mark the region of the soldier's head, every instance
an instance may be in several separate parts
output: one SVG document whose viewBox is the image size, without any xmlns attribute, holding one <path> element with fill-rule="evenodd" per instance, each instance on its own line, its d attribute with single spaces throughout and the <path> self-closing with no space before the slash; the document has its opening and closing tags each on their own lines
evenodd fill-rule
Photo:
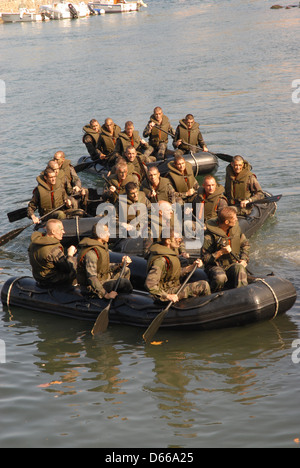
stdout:
<svg viewBox="0 0 300 468">
<path fill-rule="evenodd" d="M 228 229 L 235 226 L 238 220 L 237 215 L 237 211 L 235 207 L 224 207 L 218 214 L 218 223 L 221 228 L 224 227 L 222 228 Z"/>
<path fill-rule="evenodd" d="M 54 156 L 53 160 L 57 162 L 60 168 L 61 168 L 64 162 L 65 158 L 65 153 L 62 151 L 57 151 L 54 155 Z"/>
<path fill-rule="evenodd" d="M 90 123 L 90 127 L 96 132 L 99 133 L 101 129 L 101 127 L 99 123 L 96 119 L 91 119 Z"/>
<path fill-rule="evenodd" d="M 203 181 L 203 186 L 204 190 L 207 195 L 211 195 L 215 192 L 217 185 L 216 179 L 213 176 L 209 175 L 205 177 Z"/>
<path fill-rule="evenodd" d="M 54 173 L 55 171 L 56 177 L 57 177 L 59 173 L 60 168 L 58 162 L 54 160 L 50 160 L 48 163 L 47 168 L 45 169 L 50 168 Z"/>
<path fill-rule="evenodd" d="M 127 196 L 129 200 L 135 203 L 138 202 L 139 191 L 138 188 L 137 184 L 133 182 L 128 182 L 125 187 L 126 193 Z"/>
<path fill-rule="evenodd" d="M 163 115 L 163 111 L 162 111 L 161 107 L 155 107 L 153 113 L 156 120 L 160 123 L 162 119 Z"/>
<path fill-rule="evenodd" d="M 160 173 L 157 167 L 153 166 L 149 168 L 148 173 L 148 177 L 150 181 L 150 182 L 153 186 L 157 186 L 159 184 L 160 180 Z"/>
<path fill-rule="evenodd" d="M 54 170 L 48 167 L 44 172 L 44 178 L 47 184 L 51 187 L 55 185 L 56 183 L 56 174 Z"/>
<path fill-rule="evenodd" d="M 63 236 L 65 233 L 63 225 L 61 221 L 56 219 L 51 219 L 47 221 L 46 226 L 46 230 L 47 236 L 54 238 L 60 241 L 62 240 Z"/>
<path fill-rule="evenodd" d="M 125 132 L 127 135 L 127 136 L 131 137 L 133 134 L 134 129 L 134 125 L 132 121 L 127 121 L 125 124 Z"/>
<path fill-rule="evenodd" d="M 194 116 L 191 114 L 187 114 L 185 118 L 185 122 L 188 129 L 190 129 L 193 127 L 194 121 L 195 123 Z"/>
<path fill-rule="evenodd" d="M 244 160 L 242 156 L 238 155 L 235 155 L 231 163 L 231 165 L 235 174 L 237 175 L 241 173 L 244 167 Z"/>
<path fill-rule="evenodd" d="M 131 162 L 133 162 L 135 159 L 137 155 L 137 152 L 135 148 L 131 146 L 129 146 L 125 151 L 125 155 L 127 159 Z"/>
<path fill-rule="evenodd" d="M 100 221 L 92 227 L 92 235 L 93 239 L 97 239 L 101 243 L 108 243 L 110 236 L 110 234 L 108 226 L 105 224 L 101 223 L 101 221 Z"/>
<path fill-rule="evenodd" d="M 128 168 L 126 163 L 125 161 L 123 162 L 119 162 L 116 167 L 116 171 L 117 177 L 119 181 L 125 180 L 128 174 Z"/>
<path fill-rule="evenodd" d="M 161 239 L 161 244 L 170 249 L 174 250 L 179 248 L 182 241 L 182 235 L 174 230 L 175 229 L 170 228 L 169 230 L 165 231 L 163 229 Z"/>
<path fill-rule="evenodd" d="M 168 202 L 164 200 L 160 200 L 158 201 L 158 205 L 159 215 L 166 221 L 170 221 L 171 218 L 173 214 L 173 209 L 172 205 Z"/>
<path fill-rule="evenodd" d="M 105 125 L 106 130 L 112 134 L 113 134 L 114 128 L 114 123 L 112 119 L 111 118 L 107 118 L 105 121 L 104 127 Z"/>
<path fill-rule="evenodd" d="M 183 156 L 182 156 L 179 155 L 174 157 L 174 165 L 177 170 L 182 174 L 184 174 L 186 168 L 186 164 L 185 160 Z"/>
</svg>

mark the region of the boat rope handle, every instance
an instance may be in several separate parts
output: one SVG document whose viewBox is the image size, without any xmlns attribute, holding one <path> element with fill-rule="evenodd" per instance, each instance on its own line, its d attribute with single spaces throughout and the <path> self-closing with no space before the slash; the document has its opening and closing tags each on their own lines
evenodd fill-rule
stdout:
<svg viewBox="0 0 300 468">
<path fill-rule="evenodd" d="M 10 306 L 9 301 L 10 303 L 10 298 L 12 289 L 15 283 L 16 282 L 21 278 L 16 278 L 11 284 L 8 290 L 6 303 L 8 308 Z"/>
<path fill-rule="evenodd" d="M 278 313 L 279 309 L 279 301 L 276 294 L 274 290 L 265 280 L 261 278 L 257 278 L 255 281 L 255 282 L 259 282 L 259 281 L 263 283 L 269 288 L 273 295 L 275 300 L 275 313 L 272 319 L 272 320 L 275 319 Z"/>
<path fill-rule="evenodd" d="M 195 177 L 197 177 L 199 172 L 199 168 L 198 163 L 192 151 L 190 151 L 190 153 L 193 159 L 196 166 L 196 172 Z"/>
<path fill-rule="evenodd" d="M 75 217 L 76 227 L 76 232 L 78 243 L 80 242 L 80 238 L 79 225 L 79 217 L 77 216 Z"/>
</svg>

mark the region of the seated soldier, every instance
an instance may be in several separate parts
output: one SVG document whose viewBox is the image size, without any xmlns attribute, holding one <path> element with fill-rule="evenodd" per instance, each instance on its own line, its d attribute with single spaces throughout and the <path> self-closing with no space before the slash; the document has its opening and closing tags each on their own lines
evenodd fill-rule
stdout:
<svg viewBox="0 0 300 468">
<path fill-rule="evenodd" d="M 61 220 L 49 219 L 46 225 L 46 235 L 40 232 L 34 232 L 31 237 L 31 243 L 28 250 L 30 263 L 32 268 L 32 273 L 34 278 L 41 287 L 63 287 L 70 286 L 76 277 L 76 260 L 74 257 L 76 250 L 74 246 L 69 247 L 67 251 L 67 256 L 65 256 L 63 247 L 61 241 L 65 232 Z"/>
<path fill-rule="evenodd" d="M 89 124 L 84 126 L 83 129 L 84 135 L 82 140 L 86 147 L 88 152 L 93 160 L 97 160 L 100 156 L 100 152 L 97 148 L 97 143 L 102 130 L 102 129 L 99 123 L 96 119 L 92 119 Z"/>
<path fill-rule="evenodd" d="M 197 152 L 199 148 L 206 152 L 208 151 L 207 147 L 200 131 L 199 127 L 199 123 L 195 122 L 194 116 L 191 114 L 187 114 L 185 118 L 179 121 L 179 124 L 176 129 L 173 144 L 175 151 L 174 155 L 179 155 L 181 156 L 192 151 Z"/>
<path fill-rule="evenodd" d="M 173 232 L 169 237 L 162 238 L 161 242 L 152 245 L 150 249 L 150 254 L 147 266 L 147 275 L 145 283 L 145 287 L 154 298 L 163 301 L 170 301 L 177 302 L 186 298 L 211 294 L 209 283 L 203 280 L 187 284 L 181 293 L 176 294 L 180 287 L 182 278 L 193 270 L 194 265 L 202 267 L 202 261 L 198 259 L 192 265 L 182 268 L 178 255 L 178 249 L 181 239 L 180 237 L 176 237 Z"/>
<path fill-rule="evenodd" d="M 54 156 L 53 160 L 57 162 L 59 166 L 60 171 L 63 171 L 67 179 L 68 183 L 72 189 L 74 194 L 78 194 L 80 193 L 84 197 L 86 193 L 86 189 L 83 188 L 82 185 L 81 181 L 76 172 L 69 159 L 66 159 L 65 154 L 63 151 L 57 151 Z"/>
<path fill-rule="evenodd" d="M 219 212 L 218 217 L 207 221 L 206 226 L 206 230 L 201 254 L 207 275 L 209 276 L 212 291 L 215 292 L 223 289 L 225 285 L 229 288 L 237 288 L 248 285 L 248 281 L 246 268 L 249 261 L 249 256 L 250 246 L 246 237 L 241 230 L 238 221 L 236 209 L 233 207 L 225 207 Z"/>
<path fill-rule="evenodd" d="M 125 187 L 128 182 L 135 182 L 136 178 L 132 174 L 128 173 L 128 167 L 125 161 L 120 161 L 116 166 L 115 173 L 112 173 L 107 179 L 107 181 L 104 187 L 103 197 L 111 203 L 115 204 L 118 200 L 119 195 L 125 195 L 126 191 Z"/>
<path fill-rule="evenodd" d="M 126 193 L 126 198 L 120 197 L 118 201 L 115 205 L 116 213 L 119 223 L 121 223 L 124 230 L 129 231 L 129 232 L 135 230 L 140 232 L 141 237 L 148 237 L 148 225 L 149 215 L 151 211 L 151 205 L 150 201 L 146 199 L 145 193 L 139 190 L 137 184 L 133 182 L 128 182 L 125 187 Z M 131 222 L 137 220 L 139 221 L 138 226 L 134 226 Z M 141 206 L 146 208 L 141 211 Z M 140 208 L 137 204 L 141 204 Z"/>
<path fill-rule="evenodd" d="M 96 145 L 96 150 L 99 150 L 98 156 L 102 162 L 102 163 L 106 164 L 113 165 L 115 161 L 115 157 L 113 156 L 117 139 L 121 131 L 121 128 L 113 122 L 112 118 L 107 118 L 104 124 Z"/>
<path fill-rule="evenodd" d="M 40 216 L 44 216 L 56 209 L 55 213 L 50 214 L 52 218 L 65 219 L 66 217 L 64 210 L 69 209 L 72 205 L 70 200 L 68 199 L 64 188 L 60 182 L 57 184 L 56 174 L 53 169 L 47 168 L 42 175 L 37 177 L 38 186 L 34 189 L 32 198 L 28 205 L 27 216 L 36 224 L 40 224 L 40 219 L 34 214 L 37 209 Z"/>
<path fill-rule="evenodd" d="M 134 125 L 132 121 L 127 121 L 125 124 L 125 128 L 123 132 L 120 132 L 118 138 L 116 142 L 115 150 L 114 154 L 116 158 L 123 156 L 127 147 L 130 146 L 134 147 L 139 155 L 140 155 L 143 162 L 147 163 L 155 161 L 155 157 L 150 156 L 153 150 L 145 140 L 141 139 L 138 131 L 134 129 Z"/>
<path fill-rule="evenodd" d="M 96 296 L 100 298 L 113 299 L 118 295 L 118 292 L 128 293 L 132 292 L 132 286 L 130 282 L 130 270 L 126 266 L 124 278 L 121 279 L 118 291 L 113 291 L 115 287 L 116 282 L 120 275 L 121 270 L 124 263 L 131 264 L 131 258 L 124 256 L 121 264 L 114 264 L 110 263 L 108 245 L 110 234 L 107 226 L 97 222 L 93 229 L 91 238 L 85 238 L 78 244 L 78 259 L 77 280 L 80 286 L 82 293 L 91 296 Z"/>
<path fill-rule="evenodd" d="M 135 177 L 135 181 L 139 186 L 141 183 L 144 179 L 147 173 L 147 169 L 137 153 L 136 149 L 130 146 L 126 148 L 124 155 L 119 161 L 125 160 L 126 164 L 127 162 L 128 173 Z"/>
<path fill-rule="evenodd" d="M 224 194 L 224 187 L 217 183 L 216 179 L 212 175 L 207 175 L 203 181 L 202 187 L 199 187 L 196 197 L 193 202 L 195 213 L 201 221 L 202 217 L 205 222 L 210 219 L 217 217 L 219 211 L 228 206 L 227 200 Z M 197 205 L 200 204 L 200 207 Z"/>
<path fill-rule="evenodd" d="M 144 179 L 141 185 L 141 189 L 145 192 L 147 199 L 152 203 L 156 203 L 162 200 L 171 203 L 175 203 L 175 191 L 168 178 L 161 177 L 160 173 L 157 167 L 153 166 L 148 169 L 148 177 Z"/>
<path fill-rule="evenodd" d="M 153 113 L 150 117 L 149 121 L 143 132 L 143 137 L 149 137 L 149 144 L 153 149 L 152 155 L 156 157 L 158 161 L 165 158 L 167 150 L 168 142 L 168 134 L 174 136 L 175 132 L 171 125 L 169 120 L 160 107 L 155 107 Z"/>
<path fill-rule="evenodd" d="M 226 171 L 225 194 L 228 200 L 230 206 L 236 206 L 239 215 L 245 215 L 249 214 L 251 210 L 246 206 L 250 203 L 264 198 L 264 194 L 260 185 L 255 175 L 251 171 L 251 165 L 238 154 L 227 167 Z"/>
<path fill-rule="evenodd" d="M 192 203 L 196 195 L 199 185 L 196 179 L 195 179 L 192 165 L 189 162 L 185 161 L 184 157 L 179 155 L 180 156 L 174 156 L 174 161 L 171 161 L 168 165 L 169 172 L 168 173 L 168 177 L 175 191 L 175 196 L 176 202 L 181 204 L 188 203 Z"/>
</svg>

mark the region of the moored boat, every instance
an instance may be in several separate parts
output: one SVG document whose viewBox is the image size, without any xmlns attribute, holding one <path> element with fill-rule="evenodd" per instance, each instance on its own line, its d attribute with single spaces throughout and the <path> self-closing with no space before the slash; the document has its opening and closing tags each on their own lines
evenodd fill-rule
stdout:
<svg viewBox="0 0 300 468">
<path fill-rule="evenodd" d="M 49 18 L 55 20 L 80 18 L 89 16 L 90 12 L 85 2 L 76 3 L 72 3 L 65 1 L 59 1 L 52 4 L 44 4 L 39 6 L 39 12 Z"/>
<path fill-rule="evenodd" d="M 293 307 L 296 299 L 296 292 L 292 283 L 287 280 L 274 276 L 268 276 L 263 278 L 252 278 L 251 283 L 242 288 L 226 290 L 206 296 L 192 298 L 183 300 L 176 304 L 173 304 L 163 322 L 160 328 L 166 328 L 184 330 L 206 330 L 240 326 L 264 320 L 270 320 L 286 312 Z M 84 321 L 95 322 L 100 312 L 107 304 L 107 300 L 95 298 L 90 299 L 82 295 L 77 286 L 68 290 L 39 288 L 33 278 L 27 277 L 9 279 L 4 285 L 1 292 L 1 300 L 4 307 L 18 307 L 32 311 L 47 313 L 56 316 L 61 316 Z M 146 268 L 146 260 L 139 258 L 134 258 L 131 266 L 131 280 L 134 287 L 133 294 L 119 294 L 112 304 L 109 315 L 109 323 L 114 324 L 121 324 L 147 328 L 164 306 L 160 303 L 155 302 L 151 296 L 143 290 Z M 190 281 L 206 278 L 204 271 L 198 269 Z M 120 262 L 123 255 L 111 252 L 111 261 Z"/>
<path fill-rule="evenodd" d="M 41 13 L 37 13 L 34 9 L 21 8 L 20 7 L 19 12 L 3 12 L 1 16 L 2 19 L 4 23 L 28 22 L 31 22 L 44 21 L 48 19 L 45 15 Z"/>
<path fill-rule="evenodd" d="M 212 174 L 216 173 L 218 169 L 219 165 L 218 158 L 213 154 L 208 152 L 198 151 L 200 152 L 185 154 L 184 156 L 185 160 L 192 164 L 195 177 L 203 175 Z M 86 168 L 84 171 L 94 174 L 106 175 L 111 169 L 97 161 L 93 161 L 91 157 L 87 156 L 83 156 L 77 161 L 77 166 L 81 165 L 86 164 Z M 159 160 L 155 162 L 149 163 L 147 165 L 148 168 L 154 166 L 158 168 L 163 177 L 169 171 L 168 166 L 169 162 L 173 161 L 173 155 L 163 160 Z"/>
<path fill-rule="evenodd" d="M 147 7 L 147 5 L 142 1 L 110 0 L 99 0 L 101 1 L 89 2 L 88 5 L 91 9 L 99 14 L 104 11 L 106 14 L 115 13 L 124 13 L 128 12 L 139 11 L 141 6 Z"/>
</svg>

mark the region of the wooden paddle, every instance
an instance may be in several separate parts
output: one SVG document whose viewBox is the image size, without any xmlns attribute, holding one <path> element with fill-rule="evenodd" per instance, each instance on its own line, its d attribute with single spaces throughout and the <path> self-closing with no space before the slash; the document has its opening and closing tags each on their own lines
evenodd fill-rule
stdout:
<svg viewBox="0 0 300 468">
<path fill-rule="evenodd" d="M 115 299 L 110 299 L 108 304 L 100 313 L 97 318 L 91 331 L 91 334 L 94 336 L 104 333 L 107 329 L 109 321 L 109 313 L 112 302 Z M 128 263 L 124 262 L 120 275 L 116 283 L 115 287 L 113 291 L 117 291 L 121 280 L 125 272 L 125 271 L 127 264 Z"/>
<path fill-rule="evenodd" d="M 31 223 L 25 226 L 14 230 L 9 232 L 6 234 L 0 237 L 0 247 L 3 245 L 7 244 L 7 243 L 15 238 L 19 235 L 26 229 L 36 223 L 32 222 Z M 51 214 L 65 206 L 65 204 L 63 204 L 40 218 L 40 220 L 50 216 Z"/>
<path fill-rule="evenodd" d="M 173 303 L 173 301 L 170 301 L 167 307 L 160 312 L 154 319 L 149 326 L 144 334 L 143 333 L 143 338 L 146 343 L 147 344 L 151 342 L 153 338 L 163 321 L 165 317 Z M 196 264 L 182 285 L 181 285 L 176 294 L 179 295 L 180 293 L 186 285 L 196 270 L 198 266 Z"/>
<path fill-rule="evenodd" d="M 207 151 L 211 154 L 226 162 L 232 162 L 233 158 L 233 156 L 227 154 L 221 153 L 214 153 L 210 151 Z M 198 150 L 202 151 L 204 150 L 200 147 L 196 145 L 192 145 L 188 143 L 183 140 L 182 143 L 186 145 L 191 147 L 195 147 Z M 174 135 L 162 129 L 156 125 L 154 126 L 157 128 L 158 128 L 165 133 L 170 136 L 174 139 Z"/>
</svg>

